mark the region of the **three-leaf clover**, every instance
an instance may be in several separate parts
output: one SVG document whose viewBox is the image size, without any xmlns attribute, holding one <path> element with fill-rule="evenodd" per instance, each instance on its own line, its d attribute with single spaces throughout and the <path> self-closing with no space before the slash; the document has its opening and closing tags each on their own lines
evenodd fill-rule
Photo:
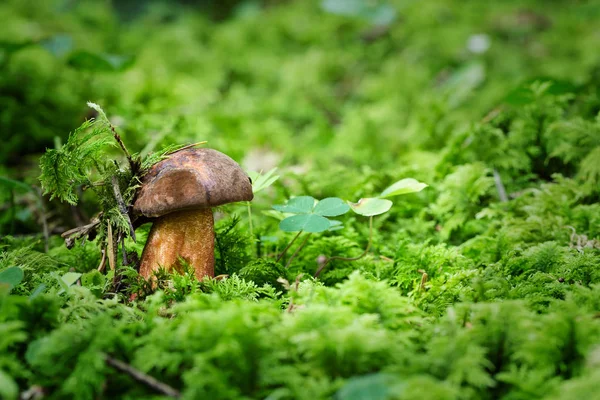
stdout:
<svg viewBox="0 0 600 400">
<path fill-rule="evenodd" d="M 291 199 L 284 205 L 274 205 L 273 209 L 286 214 L 292 214 L 281 221 L 279 225 L 280 229 L 287 232 L 297 232 L 301 231 L 313 233 L 317 233 L 325 231 L 331 228 L 336 229 L 340 229 L 341 222 L 328 219 L 328 217 L 334 217 L 342 215 L 349 211 L 350 207 L 340 198 L 332 197 L 318 201 L 310 196 L 299 196 Z"/>
<path fill-rule="evenodd" d="M 15 287 L 20 284 L 24 277 L 24 273 L 22 269 L 16 266 L 12 266 L 0 272 L 0 287 L 5 286 L 7 287 L 9 292 Z"/>
</svg>

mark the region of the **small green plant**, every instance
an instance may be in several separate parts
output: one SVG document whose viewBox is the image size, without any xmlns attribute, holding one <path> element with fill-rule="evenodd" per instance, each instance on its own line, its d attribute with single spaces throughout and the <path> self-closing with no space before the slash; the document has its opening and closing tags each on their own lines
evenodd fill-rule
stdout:
<svg viewBox="0 0 600 400">
<path fill-rule="evenodd" d="M 364 198 L 355 203 L 348 201 L 348 203 L 353 212 L 361 216 L 369 217 L 369 236 L 368 243 L 363 253 L 355 257 L 332 256 L 327 258 L 321 262 L 314 275 L 317 278 L 325 267 L 333 260 L 348 261 L 355 261 L 360 259 L 367 255 L 372 243 L 373 235 L 373 217 L 379 215 L 386 213 L 394 203 L 386 198 L 407 194 L 420 192 L 429 185 L 418 181 L 412 178 L 406 178 L 396 182 L 385 189 L 378 197 Z"/>
<path fill-rule="evenodd" d="M 15 287 L 20 284 L 24 277 L 24 273 L 22 269 L 16 266 L 13 266 L 0 271 L 0 289 L 6 288 L 9 292 Z"/>
<path fill-rule="evenodd" d="M 282 231 L 289 232 L 298 232 L 278 256 L 277 262 L 281 260 L 292 245 L 303 233 L 306 233 L 302 242 L 289 259 L 286 265 L 287 268 L 305 245 L 312 234 L 326 231 L 332 228 L 335 230 L 340 226 L 339 221 L 331 220 L 329 218 L 343 215 L 351 209 L 342 199 L 333 197 L 323 199 L 319 201 L 310 196 L 299 196 L 291 199 L 284 205 L 276 205 L 272 208 L 287 216 L 280 222 L 279 227 Z"/>
<path fill-rule="evenodd" d="M 255 195 L 259 192 L 269 187 L 275 183 L 279 179 L 279 175 L 274 175 L 278 168 L 274 168 L 269 171 L 265 173 L 259 172 L 254 171 L 248 172 L 252 185 L 252 190 Z M 253 226 L 251 206 L 251 202 L 246 202 L 249 224 L 250 236 L 254 237 L 253 230 Z"/>
<path fill-rule="evenodd" d="M 312 234 L 342 229 L 344 225 L 339 221 L 328 218 L 340 216 L 351 210 L 361 216 L 369 217 L 369 240 L 365 251 L 357 257 L 346 257 L 336 256 L 330 257 L 323 261 L 315 273 L 316 278 L 331 260 L 354 261 L 364 257 L 370 249 L 373 233 L 373 217 L 387 212 L 394 203 L 386 198 L 418 192 L 429 186 L 412 178 L 406 178 L 392 184 L 381 193 L 378 197 L 364 198 L 355 203 L 334 197 L 326 198 L 319 201 L 310 196 L 300 196 L 292 198 L 284 205 L 276 205 L 272 208 L 286 216 L 280 221 L 279 228 L 284 232 L 298 232 L 279 255 L 277 261 L 281 260 L 289 249 L 302 234 L 306 233 L 303 240 L 286 263 L 286 267 L 290 266 L 292 261 L 304 247 Z"/>
</svg>

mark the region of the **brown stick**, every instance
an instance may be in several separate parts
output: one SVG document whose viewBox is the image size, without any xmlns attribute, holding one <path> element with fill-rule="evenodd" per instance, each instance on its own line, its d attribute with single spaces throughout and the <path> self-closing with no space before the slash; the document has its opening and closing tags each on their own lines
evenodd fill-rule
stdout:
<svg viewBox="0 0 600 400">
<path fill-rule="evenodd" d="M 116 268 L 116 253 L 114 243 L 114 237 L 112 229 L 112 225 L 110 221 L 108 221 L 107 226 L 107 248 L 109 265 L 110 269 L 114 271 Z"/>
<path fill-rule="evenodd" d="M 134 242 L 136 241 L 135 231 L 130 218 L 127 207 L 123 199 L 119 186 L 118 180 L 116 176 L 112 176 L 112 183 L 113 189 L 120 213 L 124 216 L 128 223 L 130 232 L 129 233 Z"/>
<path fill-rule="evenodd" d="M 170 397 L 177 398 L 181 398 L 181 393 L 172 387 L 164 383 L 159 381 L 153 377 L 138 370 L 126 363 L 116 359 L 108 355 L 105 355 L 105 363 L 117 370 L 125 373 L 132 377 L 135 380 L 146 385 L 156 391 Z"/>
<path fill-rule="evenodd" d="M 125 246 L 124 239 L 125 235 L 122 233 L 118 236 L 120 236 L 119 241 L 122 251 L 122 265 L 124 266 L 126 266 L 130 263 L 128 263 L 126 247 Z"/>
<path fill-rule="evenodd" d="M 112 132 L 115 139 L 124 153 L 129 163 L 132 172 L 134 175 L 137 171 L 137 168 L 138 164 L 134 161 L 131 155 L 127 149 L 120 135 L 110 121 L 105 117 L 106 122 L 109 126 L 111 131 Z"/>
<path fill-rule="evenodd" d="M 170 155 L 178 152 L 181 151 L 207 143 L 207 141 L 200 141 L 202 142 L 198 142 L 191 144 L 186 145 L 182 147 L 171 152 L 167 153 L 167 155 Z"/>
<path fill-rule="evenodd" d="M 100 224 L 100 215 L 93 219 L 89 224 L 79 227 L 71 229 L 62 233 L 61 237 L 65 239 L 66 248 L 71 249 L 74 245 L 76 240 L 82 237 L 89 236 L 92 232 L 96 232 L 97 228 Z"/>
<path fill-rule="evenodd" d="M 314 275 L 315 278 L 319 276 L 319 275 L 328 263 L 333 260 L 348 261 L 355 261 L 359 259 L 364 257 L 368 252 L 371 246 L 373 234 L 372 235 L 373 227 L 373 216 L 369 216 L 369 240 L 367 246 L 362 254 L 358 256 L 354 257 L 348 257 L 334 256 L 329 258 L 320 266 L 318 268 Z"/>
<path fill-rule="evenodd" d="M 428 275 L 425 270 L 421 269 L 418 269 L 417 273 L 418 272 L 422 274 L 421 282 L 420 283 L 419 290 L 426 290 L 425 284 L 426 285 L 428 279 Z"/>
<path fill-rule="evenodd" d="M 99 266 L 97 270 L 100 272 L 103 272 L 105 268 L 107 257 L 107 249 L 105 248 L 103 249 L 102 250 L 102 257 Z"/>
<path fill-rule="evenodd" d="M 78 238 L 85 235 L 96 228 L 100 223 L 100 221 L 99 220 L 95 220 L 90 223 L 86 225 L 79 227 L 71 229 L 62 233 L 60 237 L 66 238 L 72 236 L 77 235 L 77 239 Z"/>
</svg>

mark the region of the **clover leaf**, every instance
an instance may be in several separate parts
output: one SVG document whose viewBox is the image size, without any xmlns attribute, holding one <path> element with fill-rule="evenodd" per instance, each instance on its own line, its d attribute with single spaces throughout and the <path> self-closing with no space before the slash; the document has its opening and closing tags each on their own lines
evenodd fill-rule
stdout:
<svg viewBox="0 0 600 400">
<path fill-rule="evenodd" d="M 274 205 L 272 208 L 278 211 L 285 213 L 301 214 L 304 213 L 311 213 L 314 207 L 316 201 L 313 197 L 309 196 L 300 196 L 289 199 L 285 205 Z"/>
<path fill-rule="evenodd" d="M 349 211 L 349 207 L 341 198 L 329 197 L 331 198 L 326 198 L 318 202 L 313 211 L 315 214 L 326 217 L 333 217 L 342 215 Z"/>
<path fill-rule="evenodd" d="M 24 273 L 22 269 L 16 266 L 12 266 L 0 272 L 0 285 L 8 286 L 9 291 L 15 287 L 20 284 L 24 277 Z"/>
<path fill-rule="evenodd" d="M 349 211 L 349 207 L 342 199 L 333 197 L 328 198 L 318 201 L 310 196 L 299 196 L 290 199 L 286 204 L 272 206 L 277 211 L 288 214 L 296 214 L 287 217 L 281 221 L 279 226 L 281 230 L 288 232 L 298 232 L 303 231 L 313 233 L 323 232 L 335 226 L 335 229 L 341 229 L 341 223 L 335 223 L 327 218 L 341 215 Z"/>
<path fill-rule="evenodd" d="M 316 233 L 326 231 L 330 226 L 330 220 L 324 217 L 314 214 L 300 214 L 291 216 L 283 220 L 279 225 L 280 229 L 286 232 L 295 232 L 302 231 Z"/>
</svg>

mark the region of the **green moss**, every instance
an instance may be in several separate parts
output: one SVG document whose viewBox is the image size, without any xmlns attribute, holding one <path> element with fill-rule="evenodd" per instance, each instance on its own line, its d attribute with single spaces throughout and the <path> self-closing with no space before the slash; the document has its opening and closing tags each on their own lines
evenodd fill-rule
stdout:
<svg viewBox="0 0 600 400">
<path fill-rule="evenodd" d="M 109 356 L 178 390 L 182 398 L 239 399 L 578 399 L 597 395 L 600 330 L 600 77 L 598 73 L 597 30 L 600 8 L 593 2 L 382 1 L 352 9 L 350 0 L 341 15 L 324 10 L 336 8 L 333 0 L 215 2 L 197 9 L 193 2 L 82 2 L 5 0 L 0 6 L 0 129 L 2 133 L 0 180 L 0 233 L 13 235 L 0 238 L 0 271 L 18 266 L 25 279 L 10 291 L 0 283 L 0 397 L 12 399 L 30 388 L 43 388 L 45 399 L 164 398 L 160 393 L 106 363 Z M 133 265 L 121 266 L 120 248 L 116 271 L 97 272 L 110 223 L 114 232 L 130 233 L 108 183 L 116 175 L 126 201 L 133 200 L 139 174 L 112 145 L 112 133 L 102 114 L 86 112 L 85 101 L 98 102 L 144 171 L 174 146 L 204 141 L 256 172 L 278 167 L 279 180 L 254 196 L 251 235 L 246 203 L 216 209 L 216 275 L 227 275 L 198 282 L 190 269 L 181 275 L 158 271 L 155 284 L 140 278 L 134 267 L 147 237 L 148 225 L 137 230 L 137 244 L 129 237 L 124 243 Z M 289 265 L 285 266 L 307 235 L 303 234 L 280 261 L 278 256 L 295 235 L 277 229 L 281 216 L 270 207 L 294 196 L 337 197 L 351 201 L 373 196 L 404 176 L 428 183 L 426 190 L 398 198 L 388 213 L 375 217 L 370 250 L 360 261 L 331 260 L 316 280 L 313 276 L 326 257 L 351 257 L 361 254 L 370 241 L 368 219 L 349 213 L 338 218 L 344 228 L 311 235 Z M 67 249 L 58 234 L 83 223 L 104 210 L 98 235 Z M 50 149 L 42 159 L 44 188 L 73 207 L 39 195 L 38 164 L 44 148 Z M 373 25 L 374 19 L 393 18 L 388 26 Z"/>
</svg>

